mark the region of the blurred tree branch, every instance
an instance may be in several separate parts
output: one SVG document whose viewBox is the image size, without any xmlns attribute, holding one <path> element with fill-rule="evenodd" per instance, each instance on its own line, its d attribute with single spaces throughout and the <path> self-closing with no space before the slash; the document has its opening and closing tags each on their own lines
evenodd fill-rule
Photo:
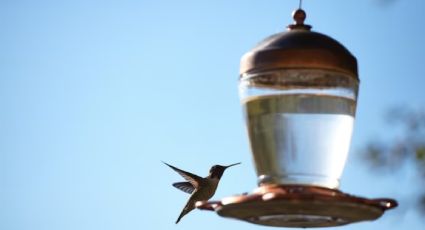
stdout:
<svg viewBox="0 0 425 230">
<path fill-rule="evenodd" d="M 388 111 L 385 117 L 388 124 L 388 130 L 397 130 L 397 135 L 388 141 L 384 141 L 372 140 L 363 147 L 362 152 L 363 159 L 375 170 L 389 170 L 394 171 L 400 169 L 403 164 L 410 164 L 417 170 L 420 180 L 419 184 L 425 185 L 425 110 L 421 109 L 413 109 L 405 107 L 394 107 Z M 418 198 L 419 206 L 421 210 L 425 214 L 425 188 L 423 188 L 421 193 Z"/>
</svg>

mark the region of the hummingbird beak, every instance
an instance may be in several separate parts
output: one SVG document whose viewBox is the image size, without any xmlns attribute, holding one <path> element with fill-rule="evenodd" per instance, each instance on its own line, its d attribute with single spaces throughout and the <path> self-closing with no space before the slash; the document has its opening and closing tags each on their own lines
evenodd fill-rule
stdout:
<svg viewBox="0 0 425 230">
<path fill-rule="evenodd" d="M 225 169 L 226 169 L 233 166 L 240 164 L 242 163 L 240 162 L 238 163 L 233 164 L 226 166 L 225 165 Z"/>
</svg>

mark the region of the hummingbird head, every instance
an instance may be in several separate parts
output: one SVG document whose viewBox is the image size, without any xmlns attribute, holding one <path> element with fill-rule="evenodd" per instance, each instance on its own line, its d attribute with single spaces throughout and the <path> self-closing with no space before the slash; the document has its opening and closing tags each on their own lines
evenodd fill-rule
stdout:
<svg viewBox="0 0 425 230">
<path fill-rule="evenodd" d="M 230 167 L 236 165 L 240 164 L 240 162 L 238 163 L 233 164 L 226 166 L 216 165 L 212 166 L 209 172 L 209 177 L 213 179 L 215 178 L 220 179 L 222 176 L 225 170 Z"/>
</svg>

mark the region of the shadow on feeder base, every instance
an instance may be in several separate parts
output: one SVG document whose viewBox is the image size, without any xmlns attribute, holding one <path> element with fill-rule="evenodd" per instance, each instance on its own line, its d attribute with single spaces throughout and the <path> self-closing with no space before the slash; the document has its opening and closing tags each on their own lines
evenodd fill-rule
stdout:
<svg viewBox="0 0 425 230">
<path fill-rule="evenodd" d="M 197 202 L 197 209 L 216 211 L 219 216 L 233 218 L 261 225 L 281 227 L 325 227 L 338 226 L 363 221 L 371 221 L 379 218 L 387 210 L 397 207 L 397 202 L 392 199 L 367 199 L 346 194 L 338 190 L 311 186 L 279 185 L 269 185 L 259 187 L 251 194 L 239 195 L 222 199 L 221 201 Z"/>
</svg>

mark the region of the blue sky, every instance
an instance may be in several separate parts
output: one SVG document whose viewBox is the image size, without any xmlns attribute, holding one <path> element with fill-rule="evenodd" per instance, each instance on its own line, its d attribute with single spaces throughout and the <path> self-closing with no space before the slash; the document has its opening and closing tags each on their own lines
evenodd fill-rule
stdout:
<svg viewBox="0 0 425 230">
<path fill-rule="evenodd" d="M 0 1 L 0 229 L 18 230 L 83 229 L 197 229 L 237 228 L 260 229 L 267 228 L 218 217 L 211 212 L 193 211 L 175 227 L 174 223 L 188 196 L 169 185 L 182 178 L 162 164 L 162 160 L 202 176 L 206 175 L 211 164 L 244 163 L 227 171 L 214 199 L 253 190 L 256 186 L 256 178 L 250 155 L 238 96 L 237 83 L 240 57 L 266 36 L 282 31 L 291 21 L 290 13 L 298 6 L 298 1 L 243 1 L 239 0 L 189 1 L 8 1 Z M 381 116 L 389 106 L 405 104 L 415 107 L 424 106 L 425 71 L 424 67 L 425 39 L 425 2 L 421 0 L 404 1 L 400 0 L 385 4 L 378 0 L 352 1 L 323 0 L 307 1 L 303 3 L 308 15 L 306 23 L 313 25 L 313 30 L 327 34 L 344 44 L 358 58 L 361 87 L 351 154 L 342 179 L 342 190 L 353 194 L 371 197 L 396 197 L 404 200 L 419 189 L 415 184 L 415 172 L 408 166 L 393 175 L 376 176 L 356 157 L 356 149 L 373 137 L 385 138 L 387 131 Z M 413 203 L 406 201 L 397 210 L 391 211 L 378 221 L 347 226 L 342 229 L 418 229 L 423 223 L 412 209 Z"/>
</svg>

